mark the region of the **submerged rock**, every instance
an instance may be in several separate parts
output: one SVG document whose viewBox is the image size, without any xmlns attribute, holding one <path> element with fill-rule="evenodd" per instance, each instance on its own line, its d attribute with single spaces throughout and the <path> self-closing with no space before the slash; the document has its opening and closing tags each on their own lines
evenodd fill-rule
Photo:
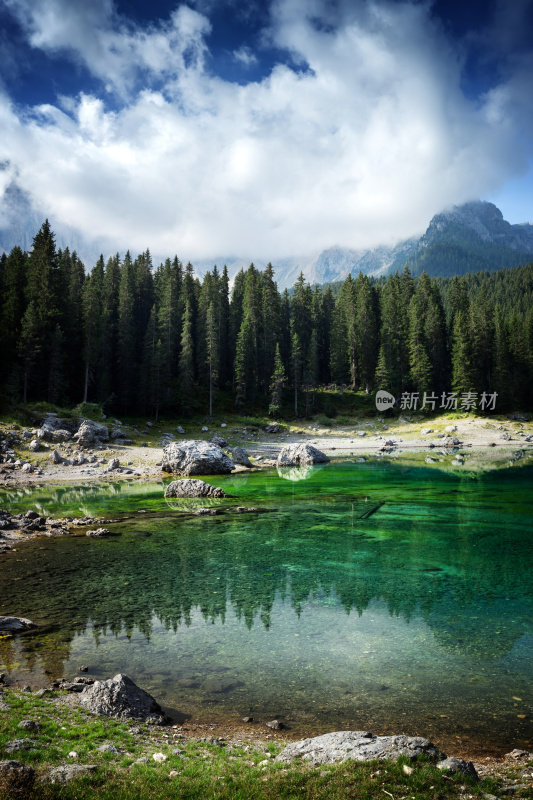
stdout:
<svg viewBox="0 0 533 800">
<path fill-rule="evenodd" d="M 25 618 L 8 616 L 0 616 L 0 633 L 21 633 L 36 627 L 36 624 L 30 620 Z"/>
<path fill-rule="evenodd" d="M 210 497 L 217 498 L 224 498 L 229 496 L 222 489 L 213 486 L 201 480 L 189 478 L 171 482 L 166 488 L 163 496 L 176 498 L 180 497 L 187 498 Z"/>
<path fill-rule="evenodd" d="M 308 444 L 290 444 L 283 447 L 278 456 L 277 463 L 277 467 L 285 467 L 302 466 L 320 463 L 328 463 L 330 460 L 324 453 L 313 446 Z"/>
<path fill-rule="evenodd" d="M 314 765 L 320 764 L 340 762 L 349 760 L 364 761 L 376 759 L 396 759 L 401 756 L 406 756 L 413 759 L 423 755 L 434 761 L 438 760 L 441 755 L 437 749 L 429 740 L 419 737 L 399 736 L 376 736 L 369 732 L 363 731 L 339 731 L 301 740 L 288 744 L 276 758 L 275 762 L 288 762 L 299 758 Z"/>
<path fill-rule="evenodd" d="M 165 723 L 165 717 L 160 706 L 152 696 L 138 686 L 125 674 L 117 674 L 112 678 L 105 681 L 97 681 L 91 686 L 84 689 L 80 696 L 80 703 L 88 710 L 94 713 L 121 719 L 136 719 L 155 724 L 161 724 Z"/>
<path fill-rule="evenodd" d="M 229 473 L 236 467 L 233 460 L 227 456 L 219 446 L 202 440 L 187 440 L 180 442 L 172 442 L 164 448 L 162 471 L 173 474 L 194 475 L 224 474 Z"/>
</svg>

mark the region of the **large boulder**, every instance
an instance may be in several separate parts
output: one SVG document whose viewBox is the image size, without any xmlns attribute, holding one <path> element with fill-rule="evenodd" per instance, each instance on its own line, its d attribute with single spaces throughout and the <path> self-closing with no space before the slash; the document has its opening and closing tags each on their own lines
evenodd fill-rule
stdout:
<svg viewBox="0 0 533 800">
<path fill-rule="evenodd" d="M 201 480 L 189 478 L 171 482 L 166 488 L 164 495 L 167 498 L 196 498 L 200 497 L 219 498 L 224 498 L 229 497 L 222 489 L 213 486 Z"/>
<path fill-rule="evenodd" d="M 105 681 L 97 681 L 83 690 L 80 695 L 80 702 L 85 708 L 93 713 L 123 719 L 135 719 L 156 724 L 164 724 L 165 716 L 161 708 L 152 696 L 135 684 L 127 675 L 117 674 L 112 678 Z"/>
<path fill-rule="evenodd" d="M 340 731 L 289 743 L 276 758 L 276 762 L 289 762 L 299 758 L 313 765 L 341 762 L 349 760 L 362 761 L 377 759 L 396 759 L 403 755 L 413 760 L 423 755 L 436 762 L 442 755 L 430 741 L 424 738 L 400 735 L 396 736 L 376 736 L 369 732 L 361 731 Z"/>
<path fill-rule="evenodd" d="M 0 616 L 0 633 L 21 633 L 36 627 L 35 623 L 28 619 L 19 617 L 5 616 Z"/>
<path fill-rule="evenodd" d="M 288 444 L 282 448 L 278 456 L 277 463 L 277 467 L 287 467 L 302 466 L 320 463 L 327 463 L 331 460 L 325 454 L 313 446 L 308 444 Z"/>
<path fill-rule="evenodd" d="M 72 423 L 59 417 L 54 413 L 48 413 L 37 432 L 37 439 L 52 442 L 59 442 L 67 440 L 71 438 L 72 432 L 69 427 Z"/>
<path fill-rule="evenodd" d="M 77 440 L 79 446 L 84 447 L 100 444 L 101 442 L 109 440 L 109 433 L 107 427 L 104 425 L 91 420 L 83 420 L 74 436 Z"/>
<path fill-rule="evenodd" d="M 219 446 L 202 440 L 187 440 L 180 442 L 173 442 L 165 446 L 162 463 L 162 470 L 170 474 L 193 475 L 225 474 L 231 472 L 235 466 L 233 460 L 227 456 Z"/>
<path fill-rule="evenodd" d="M 235 447 L 232 451 L 232 457 L 235 464 L 250 468 L 254 466 L 253 465 L 250 460 L 247 451 L 240 447 Z"/>
</svg>

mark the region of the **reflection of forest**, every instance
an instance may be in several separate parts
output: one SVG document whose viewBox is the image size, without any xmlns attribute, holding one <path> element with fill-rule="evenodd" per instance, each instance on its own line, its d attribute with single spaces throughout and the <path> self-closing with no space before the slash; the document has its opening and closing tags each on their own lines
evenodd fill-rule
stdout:
<svg viewBox="0 0 533 800">
<path fill-rule="evenodd" d="M 220 517 L 182 520 L 144 515 L 142 519 L 123 523 L 123 537 L 102 542 L 84 538 L 38 542 L 27 547 L 20 562 L 10 553 L 3 563 L 2 609 L 32 618 L 43 627 L 38 635 L 25 637 L 19 642 L 30 667 L 38 654 L 51 674 L 60 674 L 73 637 L 91 624 L 96 636 L 106 633 L 133 632 L 135 625 L 149 639 L 153 614 L 170 630 L 189 623 L 193 611 L 199 608 L 206 620 L 224 623 L 228 604 L 247 627 L 261 623 L 268 630 L 275 599 L 280 597 L 298 613 L 310 596 L 334 595 L 346 612 L 363 613 L 373 599 L 384 599 L 391 615 L 401 615 L 407 622 L 416 613 L 421 613 L 445 649 L 468 658 L 502 657 L 527 630 L 533 607 L 533 593 L 529 561 L 530 549 L 526 524 L 511 531 L 487 520 L 482 525 L 468 506 L 450 504 L 438 518 L 439 531 L 429 531 L 424 521 L 388 505 L 369 520 L 359 521 L 346 499 L 341 503 L 309 504 L 247 519 L 229 514 Z M 0 660 L 7 665 L 12 657 L 10 639 L 0 640 Z"/>
</svg>

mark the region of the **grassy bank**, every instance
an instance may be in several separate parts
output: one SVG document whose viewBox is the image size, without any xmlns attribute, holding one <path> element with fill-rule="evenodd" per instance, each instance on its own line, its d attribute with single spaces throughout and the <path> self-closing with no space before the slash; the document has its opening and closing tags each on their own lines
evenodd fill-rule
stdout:
<svg viewBox="0 0 533 800">
<path fill-rule="evenodd" d="M 152 728 L 94 716 L 79 708 L 72 698 L 61 694 L 39 697 L 27 692 L 5 690 L 0 699 L 3 705 L 0 721 L 0 759 L 14 759 L 35 769 L 35 779 L 29 782 L 0 777 L 0 798 L 64 798 L 80 800 L 97 796 L 103 800 L 186 798 L 246 800 L 253 798 L 306 798 L 336 800 L 392 797 L 396 800 L 499 797 L 500 792 L 518 798 L 533 798 L 533 788 L 526 786 L 528 771 L 533 773 L 533 764 L 493 763 L 489 775 L 476 782 L 467 777 L 446 775 L 427 762 L 419 762 L 408 766 L 404 759 L 393 762 L 346 763 L 311 767 L 296 763 L 286 765 L 273 761 L 283 745 L 282 741 L 187 738 L 178 727 Z M 65 784 L 50 782 L 50 769 L 64 764 L 93 765 L 94 770 Z M 31 741 L 31 749 L 5 750 L 8 743 L 21 738 Z M 38 721 L 38 731 L 20 728 L 22 720 Z"/>
</svg>

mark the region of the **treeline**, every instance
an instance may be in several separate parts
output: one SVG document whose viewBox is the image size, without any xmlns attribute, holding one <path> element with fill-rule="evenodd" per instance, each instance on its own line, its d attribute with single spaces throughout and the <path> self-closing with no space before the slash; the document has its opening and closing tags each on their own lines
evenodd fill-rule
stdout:
<svg viewBox="0 0 533 800">
<path fill-rule="evenodd" d="M 363 275 L 346 278 L 335 298 L 330 288 L 310 287 L 301 274 L 291 292 L 279 293 L 271 264 L 261 271 L 252 266 L 236 274 L 231 291 L 227 270 L 214 268 L 199 281 L 190 265 L 170 258 L 154 269 L 148 250 L 133 260 L 129 254 L 99 260 L 88 275 L 76 253 L 56 249 L 54 235 L 45 221 L 27 254 L 17 247 L 0 258 L 0 374 L 4 398 L 14 401 L 43 400 L 64 405 L 85 401 L 102 403 L 119 414 L 186 414 L 199 410 L 212 412 L 220 392 L 231 393 L 236 407 L 246 410 L 259 407 L 277 415 L 289 402 L 295 414 L 315 412 L 316 387 L 333 383 L 370 391 L 383 388 L 398 396 L 405 392 L 498 392 L 498 409 L 530 405 L 533 385 L 533 265 L 497 273 L 448 279 L 413 278 L 407 269 L 376 282 Z"/>
</svg>

